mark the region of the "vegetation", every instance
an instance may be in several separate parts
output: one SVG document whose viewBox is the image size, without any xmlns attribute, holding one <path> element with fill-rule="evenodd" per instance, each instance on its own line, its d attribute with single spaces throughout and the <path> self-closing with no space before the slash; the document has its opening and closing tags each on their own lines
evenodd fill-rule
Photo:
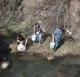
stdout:
<svg viewBox="0 0 80 77">
<path fill-rule="evenodd" d="M 62 54 L 62 56 L 67 54 L 71 54 L 75 53 L 75 55 L 78 55 L 80 52 L 77 52 L 80 50 L 79 46 L 80 46 L 79 42 L 80 40 L 80 30 L 79 25 L 80 21 L 80 12 L 79 14 L 80 1 L 78 0 L 75 1 L 75 0 L 44 0 L 38 1 L 40 0 L 1 0 L 0 3 L 1 8 L 0 9 L 0 35 L 6 37 L 4 38 L 5 39 L 1 38 L 1 42 L 2 40 L 4 41 L 7 36 L 5 35 L 8 35 L 7 42 L 6 44 L 10 45 L 16 43 L 16 37 L 19 32 L 22 32 L 26 34 L 29 41 L 28 44 L 28 48 L 26 52 L 36 53 L 44 55 L 45 57 L 48 56 L 54 56 L 52 55 L 58 56 L 56 55 L 61 56 Z M 67 38 L 68 37 L 66 33 L 63 37 L 64 41 L 65 40 L 64 42 L 65 43 L 61 45 L 55 53 L 54 51 L 49 49 L 49 44 L 51 40 L 51 35 L 55 28 L 59 27 L 59 26 L 63 25 L 67 28 L 73 32 L 72 38 Z M 43 33 L 43 38 L 44 38 L 42 42 L 42 47 L 39 47 L 37 43 L 34 47 L 32 44 L 31 40 L 31 36 L 33 32 L 33 27 L 36 22 L 39 22 L 37 21 L 42 21 L 42 23 L 41 25 L 46 29 L 47 33 Z M 72 40 L 73 37 L 75 40 L 75 42 L 70 40 Z M 65 39 L 65 37 L 66 36 L 67 39 Z M 14 51 L 13 49 L 12 51 Z"/>
</svg>

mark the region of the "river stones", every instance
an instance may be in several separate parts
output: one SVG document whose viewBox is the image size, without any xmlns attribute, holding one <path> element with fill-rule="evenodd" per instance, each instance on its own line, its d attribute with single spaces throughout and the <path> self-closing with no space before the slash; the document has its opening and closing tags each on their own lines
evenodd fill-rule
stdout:
<svg viewBox="0 0 80 77">
<path fill-rule="evenodd" d="M 7 69 L 10 64 L 11 63 L 7 61 L 3 61 L 5 62 L 2 62 L 0 67 L 2 68 L 0 69 Z"/>
</svg>

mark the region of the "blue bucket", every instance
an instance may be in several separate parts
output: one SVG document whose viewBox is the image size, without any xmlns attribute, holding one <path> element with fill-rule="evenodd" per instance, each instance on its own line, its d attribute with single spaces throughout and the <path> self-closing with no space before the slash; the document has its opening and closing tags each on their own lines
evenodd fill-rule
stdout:
<svg viewBox="0 0 80 77">
<path fill-rule="evenodd" d="M 50 49 L 53 49 L 55 47 L 55 43 L 54 42 L 50 42 Z"/>
</svg>

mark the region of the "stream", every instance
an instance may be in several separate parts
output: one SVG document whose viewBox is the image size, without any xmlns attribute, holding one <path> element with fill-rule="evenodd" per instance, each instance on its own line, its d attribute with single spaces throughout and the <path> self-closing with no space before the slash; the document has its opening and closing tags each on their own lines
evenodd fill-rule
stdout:
<svg viewBox="0 0 80 77">
<path fill-rule="evenodd" d="M 30 54 L 24 55 L 18 55 L 16 54 L 12 55 L 12 54 L 8 57 L 8 61 L 9 60 L 11 64 L 10 65 L 6 70 L 0 70 L 0 77 L 80 77 L 80 57 L 78 56 L 69 56 L 58 58 L 53 59 L 55 60 L 50 61 L 46 59 L 43 58 L 42 60 L 41 57 L 34 55 L 28 55 Z"/>
</svg>

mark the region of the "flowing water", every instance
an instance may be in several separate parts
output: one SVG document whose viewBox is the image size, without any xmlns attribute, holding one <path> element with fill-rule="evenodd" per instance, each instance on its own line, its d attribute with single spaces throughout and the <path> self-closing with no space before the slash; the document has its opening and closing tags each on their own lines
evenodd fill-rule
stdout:
<svg viewBox="0 0 80 77">
<path fill-rule="evenodd" d="M 11 63 L 9 67 L 5 70 L 0 70 L 0 77 L 80 77 L 80 57 L 78 56 L 70 56 L 54 59 L 53 61 L 49 61 L 46 59 L 41 59 L 41 57 L 34 55 L 10 55 L 8 58 L 8 59 Z"/>
</svg>

